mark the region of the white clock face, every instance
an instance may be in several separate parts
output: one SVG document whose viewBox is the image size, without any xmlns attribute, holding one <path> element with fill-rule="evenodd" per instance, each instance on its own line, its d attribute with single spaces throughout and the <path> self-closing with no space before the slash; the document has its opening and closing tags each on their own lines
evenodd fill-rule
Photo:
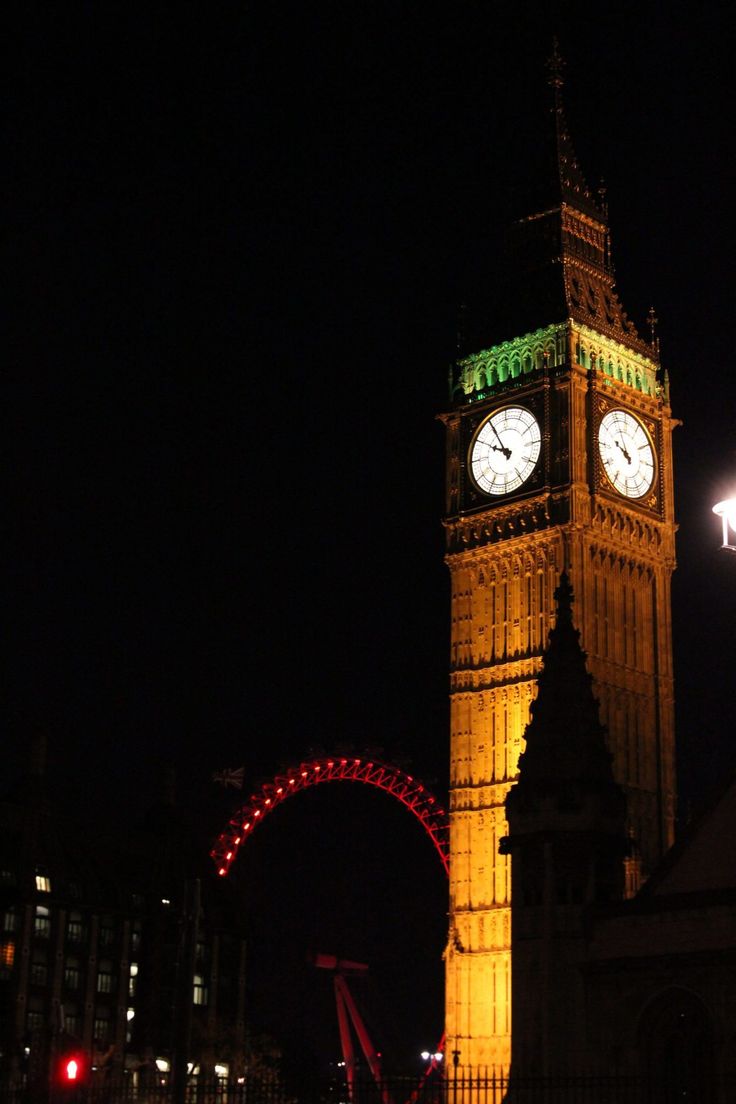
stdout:
<svg viewBox="0 0 736 1104">
<path fill-rule="evenodd" d="M 599 454 L 606 474 L 615 489 L 628 498 L 641 498 L 649 491 L 654 481 L 655 467 L 654 452 L 650 438 L 641 423 L 629 412 L 618 409 L 607 412 L 600 422 L 598 436 Z"/>
<path fill-rule="evenodd" d="M 535 467 L 541 451 L 541 434 L 538 421 L 530 411 L 521 407 L 509 406 L 493 413 L 483 422 L 473 438 L 470 450 L 470 472 L 477 487 L 486 494 L 501 495 L 510 493 L 522 486 L 531 475 Z"/>
</svg>

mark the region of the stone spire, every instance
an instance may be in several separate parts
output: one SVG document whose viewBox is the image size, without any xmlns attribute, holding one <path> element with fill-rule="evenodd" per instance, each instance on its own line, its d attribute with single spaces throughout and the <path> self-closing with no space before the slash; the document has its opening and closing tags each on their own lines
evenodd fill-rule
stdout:
<svg viewBox="0 0 736 1104">
<path fill-rule="evenodd" d="M 552 109 L 554 142 L 552 162 L 552 176 L 559 189 L 559 200 L 568 203 L 597 221 L 605 223 L 606 219 L 605 206 L 597 203 L 585 180 L 574 151 L 565 116 L 562 90 L 564 86 L 563 72 L 565 63 L 560 54 L 556 37 L 553 41 L 553 52 L 547 63 L 547 67 L 549 75 L 548 82 L 553 92 L 553 102 Z"/>
<path fill-rule="evenodd" d="M 580 998 L 580 962 L 584 960 L 589 931 L 590 909 L 600 903 L 624 898 L 624 857 L 628 850 L 625 829 L 626 800 L 613 776 L 612 764 L 577 629 L 573 625 L 573 594 L 567 575 L 563 572 L 556 592 L 556 623 L 550 634 L 538 683 L 538 693 L 526 731 L 526 749 L 520 758 L 518 779 L 505 800 L 510 835 L 501 841 L 501 853 L 511 854 L 512 950 L 512 1072 L 544 1076 L 567 1075 L 583 1068 L 589 1058 L 584 1005 Z"/>
<path fill-rule="evenodd" d="M 656 362 L 658 349 L 640 336 L 618 298 L 611 258 L 611 244 L 605 188 L 595 193 L 589 188 L 574 150 L 563 103 L 563 62 L 556 43 L 547 66 L 551 91 L 550 119 L 537 142 L 536 161 L 525 173 L 528 186 L 518 187 L 517 217 L 509 227 L 502 265 L 504 279 L 497 284 L 486 316 L 480 315 L 473 334 L 475 348 L 488 347 L 548 325 L 572 320 L 597 331 Z"/>
<path fill-rule="evenodd" d="M 573 594 L 567 575 L 563 572 L 556 592 L 556 623 L 550 634 L 538 683 L 538 695 L 531 707 L 531 719 L 525 731 L 526 749 L 520 757 L 518 781 L 508 795 L 506 806 L 512 836 L 518 831 L 585 831 L 617 837 L 625 847 L 625 796 L 613 778 L 612 757 L 606 746 L 605 729 L 600 721 L 598 703 L 593 694 L 591 677 L 586 668 L 586 660 L 572 616 Z"/>
</svg>

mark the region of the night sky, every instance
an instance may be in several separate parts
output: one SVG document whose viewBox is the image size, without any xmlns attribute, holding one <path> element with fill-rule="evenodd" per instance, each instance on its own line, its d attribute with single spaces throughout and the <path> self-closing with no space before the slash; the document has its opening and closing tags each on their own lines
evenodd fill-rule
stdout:
<svg viewBox="0 0 736 1104">
<path fill-rule="evenodd" d="M 678 734 L 684 808 L 700 801 L 734 763 L 736 558 L 722 551 L 712 504 L 736 490 L 736 389 L 732 347 L 734 143 L 732 39 L 726 7 L 689 4 L 547 4 L 355 4 L 171 7 L 81 4 L 73 11 L 30 6 L 12 26 L 3 173 L 10 341 L 8 647 L 8 776 L 18 770 L 33 733 L 47 734 L 52 786 L 66 800 L 135 817 L 156 797 L 163 765 L 176 765 L 181 797 L 197 815 L 211 803 L 213 770 L 244 765 L 247 790 L 314 751 L 370 748 L 445 791 L 448 759 L 448 578 L 443 562 L 443 431 L 435 416 L 446 408 L 459 305 L 502 278 L 497 249 L 511 190 L 523 176 L 550 105 L 544 65 L 555 33 L 566 61 L 565 112 L 588 184 L 606 181 L 619 294 L 641 333 L 654 304 L 675 416 L 678 560 L 673 599 Z M 445 926 L 443 874 L 431 847 L 410 817 L 381 794 L 346 785 L 303 794 L 274 816 L 240 862 L 252 901 L 252 959 L 263 1023 L 314 1053 L 329 1049 L 319 1031 L 328 982 L 302 966 L 308 950 L 371 961 L 376 1013 L 399 1046 L 430 1045 L 441 1024 L 440 956 Z"/>
</svg>

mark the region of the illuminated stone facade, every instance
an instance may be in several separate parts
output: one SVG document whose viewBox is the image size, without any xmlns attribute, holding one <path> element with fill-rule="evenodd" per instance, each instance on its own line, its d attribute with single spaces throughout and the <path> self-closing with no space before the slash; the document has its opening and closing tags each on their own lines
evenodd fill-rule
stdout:
<svg viewBox="0 0 736 1104">
<path fill-rule="evenodd" d="M 669 582 L 675 565 L 671 435 L 673 426 L 666 378 L 661 371 L 656 340 L 643 341 L 623 311 L 614 288 L 605 208 L 594 200 L 582 180 L 567 133 L 557 82 L 555 89 L 552 195 L 539 214 L 518 224 L 511 254 L 527 298 L 526 315 L 515 308 L 507 316 L 526 320 L 520 335 L 476 351 L 458 362 L 451 383 L 451 411 L 443 417 L 447 430 L 446 558 L 451 578 L 451 752 L 450 923 L 446 957 L 446 1023 L 448 1056 L 456 1052 L 462 1067 L 508 1066 L 511 1029 L 510 860 L 498 851 L 507 830 L 504 803 L 514 778 L 554 610 L 554 592 L 564 569 L 576 594 L 575 615 L 614 760 L 614 775 L 627 797 L 629 833 L 641 855 L 641 869 L 648 872 L 672 843 L 675 807 L 673 688 Z M 533 472 L 513 494 L 482 494 L 469 469 L 469 449 L 488 415 L 512 404 L 532 413 L 541 430 L 541 455 Z M 598 434 L 602 417 L 613 409 L 628 412 L 644 430 L 654 458 L 654 474 L 644 495 L 634 498 L 618 492 L 604 471 Z M 636 887 L 638 862 L 628 860 L 629 891 Z M 496 452 L 511 455 L 500 437 Z M 538 303 L 529 300 L 529 289 L 538 290 Z M 625 454 L 625 442 L 613 442 Z"/>
</svg>

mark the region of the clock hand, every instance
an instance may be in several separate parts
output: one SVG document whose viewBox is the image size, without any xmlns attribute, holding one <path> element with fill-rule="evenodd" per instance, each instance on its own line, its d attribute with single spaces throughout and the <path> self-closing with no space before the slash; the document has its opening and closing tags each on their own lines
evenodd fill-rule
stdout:
<svg viewBox="0 0 736 1104">
<path fill-rule="evenodd" d="M 614 443 L 616 443 L 623 455 L 627 463 L 630 464 L 631 462 L 631 458 L 629 454 L 623 445 L 618 441 Z"/>
<path fill-rule="evenodd" d="M 503 442 L 498 432 L 492 422 L 489 422 L 490 426 L 497 438 L 501 447 L 495 446 L 491 446 L 494 450 L 503 452 L 506 459 L 510 459 L 511 455 L 511 450 L 504 446 Z"/>
</svg>

